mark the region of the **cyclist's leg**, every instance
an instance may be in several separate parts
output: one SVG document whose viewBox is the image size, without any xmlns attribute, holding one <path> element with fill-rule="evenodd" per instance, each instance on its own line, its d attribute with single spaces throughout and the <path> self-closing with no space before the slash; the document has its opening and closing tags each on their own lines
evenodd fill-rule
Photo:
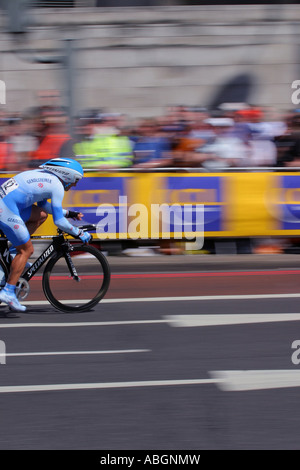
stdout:
<svg viewBox="0 0 300 470">
<path fill-rule="evenodd" d="M 26 209 L 21 212 L 21 216 L 25 223 L 30 235 L 32 235 L 39 227 L 41 225 L 45 222 L 48 216 L 47 212 L 41 208 L 35 205 L 33 205 L 33 206 Z"/>
<path fill-rule="evenodd" d="M 42 223 L 44 223 L 48 216 L 48 214 L 42 209 L 37 206 L 33 205 L 20 211 L 20 216 L 24 222 L 26 226 L 29 235 L 33 234 Z M 10 247 L 10 252 L 13 258 L 17 253 L 16 245 L 15 244 Z M 27 268 L 31 266 L 31 263 L 27 262 L 25 266 Z M 33 246 L 31 246 L 30 249 L 33 250 Z M 12 239 L 8 237 L 10 240 Z"/>
<path fill-rule="evenodd" d="M 6 283 L 4 287 L 0 292 L 0 301 L 6 303 L 12 309 L 16 311 L 25 311 L 27 307 L 21 305 L 16 295 L 16 286 L 29 258 L 33 252 L 33 246 L 31 241 L 29 237 L 29 240 L 24 244 L 16 246 L 16 254 L 11 263 L 10 272 Z"/>
<path fill-rule="evenodd" d="M 13 259 L 11 263 L 10 273 L 8 279 L 8 283 L 12 285 L 16 285 L 26 266 L 27 261 L 32 255 L 34 251 L 33 245 L 30 238 L 26 243 L 16 246 L 16 254 Z"/>
<path fill-rule="evenodd" d="M 14 247 L 25 244 L 30 238 L 30 234 L 22 216 L 19 211 L 17 207 L 14 207 L 13 210 L 9 208 L 0 200 L 0 228 Z"/>
<path fill-rule="evenodd" d="M 30 234 L 26 226 L 17 209 L 13 212 L 3 204 L 1 205 L 2 213 L 1 211 L 0 226 L 1 229 L 8 239 L 16 249 L 16 254 L 12 261 L 9 276 L 4 288 L 0 291 L 0 301 L 7 303 L 13 310 L 23 311 L 27 309 L 20 304 L 16 296 L 16 285 L 25 267 L 27 261 L 33 252 L 33 246 L 30 238 Z"/>
</svg>

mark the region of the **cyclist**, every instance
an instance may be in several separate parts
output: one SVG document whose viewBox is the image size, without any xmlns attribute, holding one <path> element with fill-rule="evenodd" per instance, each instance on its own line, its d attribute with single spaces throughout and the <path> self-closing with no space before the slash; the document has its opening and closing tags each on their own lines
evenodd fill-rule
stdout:
<svg viewBox="0 0 300 470">
<path fill-rule="evenodd" d="M 83 214 L 78 212 L 65 210 L 61 207 L 65 191 L 76 185 L 83 176 L 83 169 L 77 161 L 67 158 L 54 158 L 44 163 L 37 169 L 22 172 L 4 182 L 0 188 L 0 228 L 11 243 L 16 252 L 11 264 L 11 270 L 6 284 L 0 292 L 0 302 L 7 303 L 14 311 L 25 311 L 26 307 L 20 304 L 16 296 L 16 285 L 28 261 L 34 250 L 30 237 L 47 218 L 49 213 L 52 214 L 55 225 L 69 234 L 79 238 L 85 243 L 90 242 L 91 236 L 88 232 L 84 232 L 70 223 L 67 219 L 81 220 Z"/>
</svg>

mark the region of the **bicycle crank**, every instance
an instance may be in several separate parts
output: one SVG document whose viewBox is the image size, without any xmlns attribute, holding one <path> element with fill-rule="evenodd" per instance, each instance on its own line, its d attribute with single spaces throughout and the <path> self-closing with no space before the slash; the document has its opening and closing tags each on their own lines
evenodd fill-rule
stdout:
<svg viewBox="0 0 300 470">
<path fill-rule="evenodd" d="M 22 300 L 26 299 L 30 291 L 29 283 L 24 279 L 22 278 L 20 278 L 16 286 L 16 297 L 19 298 L 17 299 L 22 301 Z"/>
</svg>

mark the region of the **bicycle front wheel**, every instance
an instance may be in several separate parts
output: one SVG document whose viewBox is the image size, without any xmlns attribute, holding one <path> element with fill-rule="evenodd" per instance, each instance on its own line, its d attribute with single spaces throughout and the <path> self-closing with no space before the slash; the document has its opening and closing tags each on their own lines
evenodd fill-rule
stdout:
<svg viewBox="0 0 300 470">
<path fill-rule="evenodd" d="M 59 253 L 50 259 L 44 270 L 43 279 L 43 287 L 44 293 L 49 302 L 57 309 L 64 312 L 69 312 L 76 311 L 81 312 L 90 310 L 103 298 L 107 291 L 110 283 L 110 267 L 104 255 L 98 250 L 91 246 L 79 245 L 69 252 L 71 259 L 72 270 L 77 276 L 71 275 L 69 264 L 64 253 Z"/>
</svg>

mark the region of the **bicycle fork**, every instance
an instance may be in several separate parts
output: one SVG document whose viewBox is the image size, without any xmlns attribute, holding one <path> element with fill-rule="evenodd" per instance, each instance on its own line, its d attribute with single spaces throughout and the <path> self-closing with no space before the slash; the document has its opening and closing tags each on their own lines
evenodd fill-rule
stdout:
<svg viewBox="0 0 300 470">
<path fill-rule="evenodd" d="M 65 252 L 64 255 L 68 268 L 70 272 L 71 277 L 78 282 L 80 281 L 80 279 L 77 273 L 76 269 L 72 260 L 72 258 L 69 252 Z"/>
</svg>

